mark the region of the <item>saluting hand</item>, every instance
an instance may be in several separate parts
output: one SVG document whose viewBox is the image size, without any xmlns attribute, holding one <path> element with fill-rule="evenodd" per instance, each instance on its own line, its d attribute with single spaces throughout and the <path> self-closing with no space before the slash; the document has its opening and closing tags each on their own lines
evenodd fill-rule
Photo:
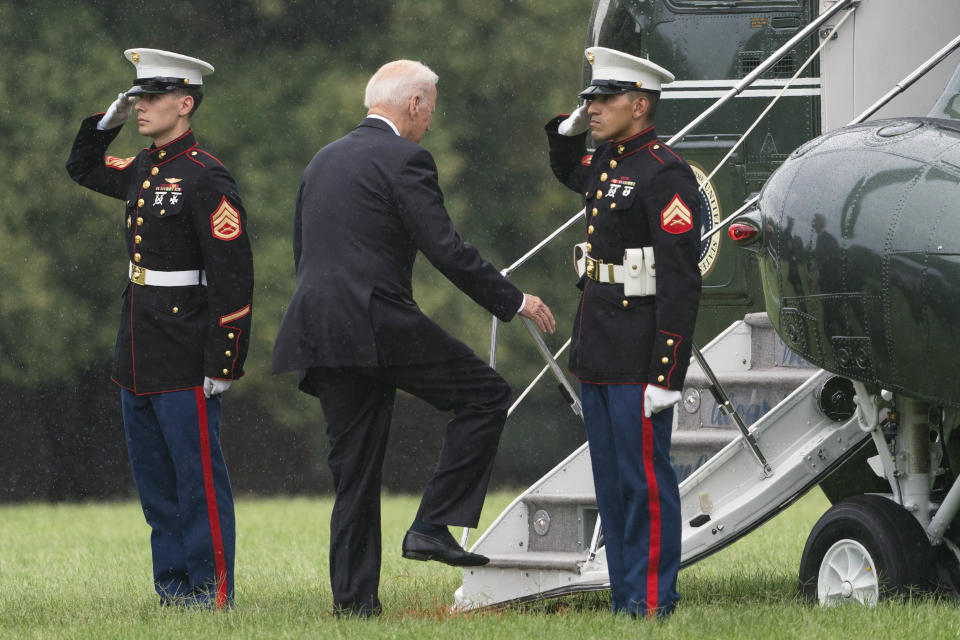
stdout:
<svg viewBox="0 0 960 640">
<path fill-rule="evenodd" d="M 552 334 L 555 330 L 555 320 L 548 306 L 542 302 L 540 298 L 531 294 L 525 294 L 525 303 L 523 309 L 518 313 L 523 317 L 533 320 L 537 325 L 540 330 Z"/>
<path fill-rule="evenodd" d="M 584 102 L 569 116 L 558 125 L 558 133 L 565 136 L 575 136 L 583 133 L 589 128 L 590 116 L 587 112 L 590 102 Z"/>
<path fill-rule="evenodd" d="M 110 106 L 96 127 L 100 130 L 112 129 L 124 124 L 130 115 L 136 98 L 128 95 L 124 92 L 119 94 L 116 100 Z"/>
</svg>

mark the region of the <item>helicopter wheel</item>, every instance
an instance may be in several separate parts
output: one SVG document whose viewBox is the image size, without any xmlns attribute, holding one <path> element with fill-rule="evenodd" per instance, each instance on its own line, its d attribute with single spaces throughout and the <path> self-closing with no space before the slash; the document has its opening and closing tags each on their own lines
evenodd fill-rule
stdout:
<svg viewBox="0 0 960 640">
<path fill-rule="evenodd" d="M 807 540 L 801 560 L 799 573 L 800 589 L 807 601 L 825 606 L 854 603 L 873 606 L 881 599 L 910 596 L 916 593 L 930 591 L 933 583 L 933 552 L 922 526 L 908 511 L 888 498 L 876 495 L 859 495 L 842 501 L 830 508 L 817 522 Z"/>
</svg>

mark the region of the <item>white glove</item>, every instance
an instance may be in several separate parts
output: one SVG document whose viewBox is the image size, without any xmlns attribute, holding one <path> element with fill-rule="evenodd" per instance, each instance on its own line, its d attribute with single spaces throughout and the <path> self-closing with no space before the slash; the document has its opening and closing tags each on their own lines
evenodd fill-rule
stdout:
<svg viewBox="0 0 960 640">
<path fill-rule="evenodd" d="M 205 376 L 203 385 L 204 395 L 208 398 L 225 392 L 230 386 L 232 381 L 229 380 L 215 379 Z"/>
<path fill-rule="evenodd" d="M 130 115 L 134 104 L 137 98 L 133 96 L 129 96 L 125 93 L 120 93 L 117 98 L 110 106 L 97 125 L 97 129 L 102 130 L 112 129 L 120 126 L 124 124 Z"/>
<path fill-rule="evenodd" d="M 644 394 L 644 415 L 649 418 L 652 415 L 670 407 L 680 401 L 681 397 L 681 392 L 668 390 L 651 384 L 647 384 Z"/>
<path fill-rule="evenodd" d="M 587 112 L 590 102 L 584 102 L 569 116 L 558 125 L 558 133 L 565 136 L 574 136 L 586 132 L 589 126 L 590 116 Z"/>
</svg>

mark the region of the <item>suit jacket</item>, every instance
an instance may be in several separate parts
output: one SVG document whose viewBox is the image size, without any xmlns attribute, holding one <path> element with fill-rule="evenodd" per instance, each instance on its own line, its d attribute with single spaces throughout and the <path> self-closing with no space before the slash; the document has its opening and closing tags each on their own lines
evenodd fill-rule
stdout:
<svg viewBox="0 0 960 640">
<path fill-rule="evenodd" d="M 396 135 L 385 121 L 367 117 L 353 132 L 321 149 L 304 170 L 297 198 L 294 225 L 294 256 L 297 276 L 295 292 L 283 318 L 273 353 L 273 373 L 322 367 L 398 365 L 444 361 L 471 353 L 469 348 L 424 316 L 412 297 L 412 270 L 418 250 L 455 285 L 501 320 L 509 321 L 522 305 L 522 293 L 460 236 L 446 212 L 432 155 L 416 143 Z"/>
<path fill-rule="evenodd" d="M 568 187 L 581 193 L 585 199 L 587 255 L 604 263 L 623 264 L 625 248 L 653 246 L 656 270 L 656 295 L 625 297 L 622 284 L 609 284 L 581 277 L 582 298 L 574 323 L 569 364 L 571 371 L 585 383 L 650 383 L 673 390 L 681 390 L 689 361 L 701 287 L 698 263 L 701 230 L 700 215 L 701 203 L 697 182 L 688 164 L 658 140 L 652 127 L 624 141 L 600 144 L 592 155 L 585 152 L 585 134 L 569 137 L 556 132 L 561 116 L 547 123 L 551 166 L 557 178 Z"/>
<path fill-rule="evenodd" d="M 123 218 L 126 246 L 131 264 L 147 270 L 164 271 L 204 270 L 207 284 L 167 287 L 133 284 L 127 276 L 119 331 L 116 343 L 112 380 L 139 395 L 202 386 L 204 376 L 232 380 L 241 377 L 248 347 L 252 313 L 253 263 L 244 210 L 235 181 L 220 161 L 199 146 L 192 130 L 166 145 L 142 150 L 134 157 L 121 158 L 104 154 L 121 129 L 97 130 L 102 113 L 84 120 L 75 140 L 66 166 L 70 176 L 79 184 L 125 202 Z"/>
</svg>

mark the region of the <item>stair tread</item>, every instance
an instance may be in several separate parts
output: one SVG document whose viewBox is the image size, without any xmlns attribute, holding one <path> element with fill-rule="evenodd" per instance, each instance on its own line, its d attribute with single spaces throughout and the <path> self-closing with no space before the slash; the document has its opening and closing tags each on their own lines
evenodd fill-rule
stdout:
<svg viewBox="0 0 960 640">
<path fill-rule="evenodd" d="M 767 367 L 742 371 L 724 372 L 715 372 L 721 385 L 743 381 L 757 382 L 757 380 L 774 382 L 781 380 L 804 382 L 819 371 L 819 369 L 794 367 Z M 695 384 L 705 384 L 709 378 L 697 367 L 691 367 L 686 376 L 685 386 L 689 387 Z"/>
<path fill-rule="evenodd" d="M 592 505 L 596 505 L 595 494 L 591 492 L 589 493 L 544 493 L 546 494 L 534 493 L 526 494 L 521 497 L 523 502 L 576 504 Z"/>
<path fill-rule="evenodd" d="M 588 557 L 588 552 L 525 551 L 527 552 L 486 554 L 490 561 L 484 568 L 518 568 L 544 569 L 557 568 L 571 570 L 576 570 L 579 564 L 586 561 Z"/>
</svg>

